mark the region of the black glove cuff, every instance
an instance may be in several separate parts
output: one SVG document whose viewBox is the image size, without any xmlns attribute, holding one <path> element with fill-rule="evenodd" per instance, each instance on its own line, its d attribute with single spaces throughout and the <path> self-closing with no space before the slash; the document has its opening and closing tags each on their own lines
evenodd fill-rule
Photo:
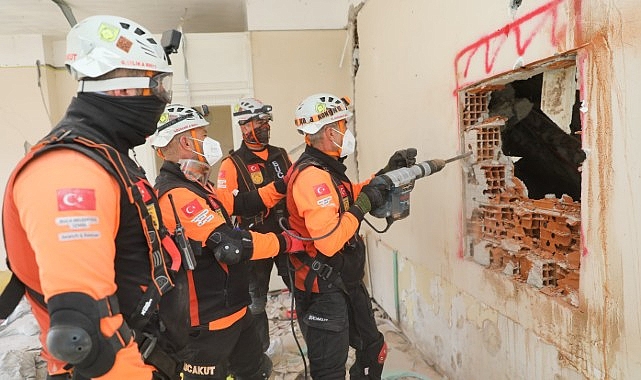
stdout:
<svg viewBox="0 0 641 380">
<path fill-rule="evenodd" d="M 356 217 L 359 222 L 364 218 L 364 214 L 363 210 L 355 204 L 351 206 L 347 212 L 348 212 L 352 214 Z"/>
<path fill-rule="evenodd" d="M 274 182 L 274 186 L 277 192 L 284 195 L 285 193 L 286 195 L 287 185 L 283 179 L 276 179 Z"/>
<path fill-rule="evenodd" d="M 278 240 L 279 246 L 279 254 L 286 252 L 287 248 L 287 241 L 285 237 L 282 234 L 278 233 L 279 234 L 275 234 Z"/>
</svg>

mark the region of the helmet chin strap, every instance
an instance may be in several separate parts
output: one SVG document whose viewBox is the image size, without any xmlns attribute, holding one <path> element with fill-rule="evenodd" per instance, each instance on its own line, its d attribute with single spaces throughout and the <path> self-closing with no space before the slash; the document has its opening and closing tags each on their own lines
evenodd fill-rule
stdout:
<svg viewBox="0 0 641 380">
<path fill-rule="evenodd" d="M 249 149 L 253 151 L 258 151 L 262 150 L 266 147 L 267 143 L 261 143 L 256 135 L 254 126 L 252 125 L 249 133 L 243 135 L 243 140 Z M 253 141 L 249 140 L 253 139 Z"/>
<path fill-rule="evenodd" d="M 205 164 L 208 165 L 208 164 L 205 158 L 202 143 L 198 138 L 195 132 L 195 129 L 191 129 L 189 132 L 192 137 L 192 141 L 194 141 L 194 146 L 195 150 L 194 152 L 196 157 L 194 158 L 193 159 Z"/>
</svg>

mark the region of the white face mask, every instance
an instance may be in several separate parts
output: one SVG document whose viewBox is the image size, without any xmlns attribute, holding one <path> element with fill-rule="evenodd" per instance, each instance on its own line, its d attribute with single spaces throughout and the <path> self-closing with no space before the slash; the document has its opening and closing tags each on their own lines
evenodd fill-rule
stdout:
<svg viewBox="0 0 641 380">
<path fill-rule="evenodd" d="M 203 154 L 193 151 L 191 151 L 198 155 L 204 157 L 208 164 L 211 166 L 220 160 L 223 156 L 222 150 L 219 142 L 209 137 L 205 137 L 204 140 L 200 140 L 193 138 L 192 139 L 201 143 Z"/>
<path fill-rule="evenodd" d="M 333 128 L 339 134 L 343 135 L 343 140 L 341 146 L 339 146 L 340 150 L 340 157 L 342 158 L 354 153 L 356 143 L 355 138 L 351 131 L 348 128 L 344 134 L 337 130 Z M 332 141 L 337 147 L 339 145 Z"/>
</svg>

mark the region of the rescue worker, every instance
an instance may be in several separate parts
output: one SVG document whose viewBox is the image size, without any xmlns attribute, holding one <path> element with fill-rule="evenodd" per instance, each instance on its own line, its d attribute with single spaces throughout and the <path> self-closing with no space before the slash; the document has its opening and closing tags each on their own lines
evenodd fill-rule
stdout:
<svg viewBox="0 0 641 380">
<path fill-rule="evenodd" d="M 235 105 L 233 116 L 241 130 L 243 139 L 241 146 L 222 161 L 218 175 L 217 188 L 219 197 L 228 212 L 236 216 L 236 223 L 243 229 L 264 233 L 271 232 L 282 232 L 278 219 L 286 217 L 286 206 L 284 198 L 271 207 L 236 201 L 235 195 L 250 192 L 272 183 L 282 186 L 281 192 L 285 193 L 285 185 L 282 180 L 292 164 L 285 149 L 269 144 L 270 134 L 270 122 L 273 118 L 271 113 L 272 107 L 254 98 L 243 98 Z M 249 290 L 251 297 L 250 309 L 261 341 L 263 351 L 267 351 L 270 344 L 268 317 L 265 310 L 272 268 L 275 262 L 280 276 L 289 289 L 287 270 L 287 255 L 278 255 L 277 257 L 251 261 L 249 265 Z"/>
<path fill-rule="evenodd" d="M 128 156 L 129 149 L 144 143 L 146 138 L 154 133 L 159 118 L 170 99 L 172 70 L 165 53 L 152 34 L 136 22 L 118 16 L 92 16 L 75 25 L 67 36 L 66 66 L 79 82 L 77 97 L 73 98 L 62 121 L 30 151 L 11 174 L 4 197 L 3 214 L 3 229 L 9 266 L 26 290 L 26 295 L 41 330 L 42 354 L 48 365 L 48 379 L 69 379 L 73 370 L 73 379 L 177 379 L 178 353 L 188 329 L 188 297 L 185 271 L 180 271 L 180 256 L 160 221 L 161 213 L 153 190 L 140 166 Z"/>
<path fill-rule="evenodd" d="M 190 294 L 191 332 L 189 336 L 189 349 L 195 355 L 185 360 L 183 371 L 184 379 L 225 379 L 229 370 L 238 379 L 256 380 L 269 378 L 272 365 L 268 356 L 264 354 L 248 308 L 250 301 L 248 289 L 248 260 L 266 259 L 283 252 L 302 249 L 302 243 L 283 234 L 263 234 L 234 229 L 227 211 L 217 197 L 213 184 L 209 180 L 210 169 L 222 156 L 220 143 L 207 136 L 207 121 L 194 109 L 177 104 L 168 106 L 150 143 L 165 161 L 156 180 L 160 206 L 169 230 L 174 232 L 184 227 L 184 233 L 189 242 L 182 245 L 191 247 L 196 261 L 195 269 L 188 271 Z"/>
<path fill-rule="evenodd" d="M 304 238 L 305 251 L 290 255 L 291 265 L 295 268 L 294 291 L 298 321 L 307 345 L 312 379 L 345 379 L 346 362 L 350 345 L 356 350 L 356 359 L 349 371 L 350 379 L 380 379 L 386 355 L 386 346 L 383 335 L 377 329 L 369 295 L 363 283 L 365 256 L 364 242 L 358 233 L 361 221 L 366 213 L 381 206 L 386 196 L 385 187 L 380 185 L 380 177 L 360 183 L 352 183 L 345 174 L 344 158 L 354 152 L 356 140 L 346 124 L 353 113 L 348 109 L 349 100 L 325 93 L 320 93 L 308 97 L 300 103 L 295 112 L 295 123 L 299 132 L 304 135 L 307 144 L 304 152 L 294 164 L 288 176 L 287 203 L 290 227 Z M 415 164 L 416 149 L 407 149 L 395 153 L 380 173 Z"/>
</svg>

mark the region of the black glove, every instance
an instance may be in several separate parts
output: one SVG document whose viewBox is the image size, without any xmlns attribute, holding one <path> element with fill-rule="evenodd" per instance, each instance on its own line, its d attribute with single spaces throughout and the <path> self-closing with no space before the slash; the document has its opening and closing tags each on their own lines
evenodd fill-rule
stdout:
<svg viewBox="0 0 641 380">
<path fill-rule="evenodd" d="M 413 166 L 416 162 L 417 149 L 413 148 L 406 148 L 408 149 L 399 150 L 394 153 L 389 159 L 387 165 L 376 173 L 377 176 L 396 169 Z"/>
<path fill-rule="evenodd" d="M 371 180 L 369 184 L 363 187 L 353 205 L 349 210 L 361 220 L 365 214 L 380 207 L 385 203 L 389 190 L 389 186 L 382 177 L 376 177 Z"/>
<path fill-rule="evenodd" d="M 278 179 L 274 180 L 274 186 L 277 192 L 283 195 L 287 194 L 286 193 L 287 188 L 287 184 L 283 178 L 276 178 Z"/>
<path fill-rule="evenodd" d="M 228 226 L 224 225 L 218 227 L 208 238 L 206 242 L 207 247 L 213 250 L 215 257 L 219 262 L 230 265 L 237 264 L 251 259 L 253 252 L 253 246 L 252 237 L 250 233 L 246 231 L 232 229 Z"/>
<path fill-rule="evenodd" d="M 446 163 L 444 160 L 440 159 L 433 159 L 428 161 L 428 164 L 431 170 L 431 174 L 435 173 L 441 170 L 445 167 Z"/>
</svg>

